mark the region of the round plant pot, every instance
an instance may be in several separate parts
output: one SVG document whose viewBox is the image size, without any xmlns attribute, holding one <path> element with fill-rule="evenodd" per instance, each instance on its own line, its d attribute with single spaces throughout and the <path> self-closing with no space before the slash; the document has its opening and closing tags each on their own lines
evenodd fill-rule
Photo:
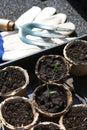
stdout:
<svg viewBox="0 0 87 130">
<path fill-rule="evenodd" d="M 0 70 L 0 93 L 1 97 L 3 97 L 5 99 L 12 96 L 25 96 L 26 92 L 26 89 L 29 83 L 29 76 L 27 71 L 21 67 L 17 66 L 10 66 L 6 67 Z"/>
<path fill-rule="evenodd" d="M 37 62 L 36 64 L 35 73 L 40 80 L 45 83 L 51 83 L 56 82 L 54 83 L 58 82 L 68 76 L 69 72 L 69 65 L 65 58 L 59 55 L 45 55 L 41 57 L 40 57 Z"/>
<path fill-rule="evenodd" d="M 83 40 L 74 40 L 65 45 L 64 50 L 63 49 L 64 56 L 66 59 L 71 65 L 71 74 L 78 76 L 87 75 L 87 41 Z"/>
<path fill-rule="evenodd" d="M 87 128 L 87 104 L 80 104 L 78 105 L 73 105 L 69 111 L 68 111 L 66 115 L 60 117 L 62 118 L 60 119 L 62 122 L 65 128 L 65 130 L 86 130 Z"/>
<path fill-rule="evenodd" d="M 51 117 L 49 118 L 53 117 L 52 118 L 60 117 L 60 115 L 65 114 L 69 109 L 72 104 L 72 95 L 69 89 L 63 85 L 61 84 L 52 83 L 50 84 L 43 84 L 37 87 L 34 91 L 32 95 L 33 97 L 35 107 L 40 114 L 44 117 L 49 117 L 47 118 Z"/>
<path fill-rule="evenodd" d="M 53 122 L 42 122 L 36 125 L 32 128 L 29 130 L 63 130 L 65 129 L 61 126 L 60 126 L 57 124 Z"/>
<path fill-rule="evenodd" d="M 11 97 L 6 99 L 1 103 L 0 108 L 0 116 L 3 124 L 5 128 L 6 129 L 13 130 L 18 129 L 22 129 L 24 130 L 29 129 L 38 121 L 38 117 L 39 115 L 36 111 L 34 107 L 33 102 L 29 99 L 24 97 L 14 96 L 15 97 Z"/>
</svg>

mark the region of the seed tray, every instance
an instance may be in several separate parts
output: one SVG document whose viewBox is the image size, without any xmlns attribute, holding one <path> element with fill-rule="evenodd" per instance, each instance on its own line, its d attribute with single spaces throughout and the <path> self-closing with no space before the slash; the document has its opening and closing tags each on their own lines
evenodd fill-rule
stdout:
<svg viewBox="0 0 87 130">
<path fill-rule="evenodd" d="M 28 98 L 32 98 L 32 93 L 36 87 L 42 83 L 36 76 L 35 73 L 35 66 L 36 62 L 40 56 L 41 57 L 42 55 L 51 54 L 55 54 L 64 56 L 63 55 L 63 49 L 64 47 L 67 43 L 63 44 L 62 44 L 52 48 L 43 50 L 42 51 L 37 53 L 30 56 L 25 57 L 17 60 L 5 62 L 0 64 L 0 69 L 1 69 L 7 66 L 18 66 L 22 67 L 27 70 L 30 78 L 30 82 L 28 86 L 27 91 L 25 96 Z M 82 104 L 87 103 L 87 75 L 85 76 L 78 77 L 74 76 L 75 77 L 69 76 L 66 80 L 66 84 L 68 84 L 70 88 L 73 88 L 74 86 L 74 91 L 72 91 L 73 99 L 73 104 Z M 87 35 L 84 35 L 78 38 L 79 39 L 87 40 Z M 45 118 L 40 117 L 40 120 L 43 121 L 45 120 Z M 0 102 L 4 99 L 0 98 Z M 46 119 L 47 120 L 47 117 Z"/>
<path fill-rule="evenodd" d="M 33 1 L 27 0 L 27 1 L 24 5 L 22 0 L 19 2 L 15 2 L 18 0 L 12 1 L 10 2 L 11 1 L 6 0 L 6 1 L 1 2 L 0 7 L 1 11 L 0 13 L 3 18 L 7 18 L 7 16 L 11 19 L 15 21 L 21 14 L 22 13 L 30 8 L 35 5 L 40 7 L 43 8 L 47 6 L 52 6 L 56 8 L 57 9 L 57 13 L 59 13 L 61 12 L 66 14 L 67 16 L 67 21 L 69 21 L 73 22 L 76 26 L 76 30 L 74 34 L 73 35 L 77 36 L 81 36 L 81 37 L 78 38 L 82 39 L 87 40 L 87 35 L 82 35 L 85 34 L 87 33 L 87 13 L 86 15 L 87 7 L 86 0 L 77 0 L 79 1 L 73 0 L 54 0 L 56 1 L 48 0 L 37 0 Z M 43 55 L 46 54 L 56 54 L 63 55 L 63 49 L 66 43 L 61 45 L 60 45 L 50 49 L 44 50 L 43 50 L 40 52 L 30 56 L 24 57 L 20 59 L 12 61 L 5 62 L 1 61 L 0 62 L 0 69 L 10 65 L 17 65 L 22 67 L 28 71 L 30 78 L 30 83 L 27 90 L 26 97 L 30 98 L 32 97 L 32 93 L 35 88 L 40 84 L 34 72 L 35 68 L 35 64 L 38 58 Z M 86 90 L 87 84 L 87 76 L 82 76 L 84 77 L 72 77 L 68 78 L 66 82 L 70 87 L 74 87 L 75 89 L 75 91 L 71 93 L 73 93 L 73 104 L 87 103 L 87 88 Z M 4 8 L 5 4 L 7 7 L 8 8 Z M 0 103 L 3 99 L 0 98 Z M 3 8 L 5 9 L 3 11 Z M 9 3 L 8 5 L 8 1 Z M 17 3 L 17 7 L 16 4 Z M 14 8 L 16 7 L 16 9 Z"/>
<path fill-rule="evenodd" d="M 26 97 L 30 98 L 32 97 L 32 93 L 35 88 L 41 83 L 39 79 L 36 77 L 35 72 L 35 66 L 36 62 L 40 56 L 41 57 L 42 55 L 51 54 L 55 54 L 64 56 L 63 55 L 63 49 L 64 47 L 67 43 L 63 44 L 62 44 L 52 48 L 43 50 L 42 51 L 27 57 L 21 58 L 17 60 L 5 62 L 0 64 L 0 69 L 1 69 L 7 66 L 13 66 L 11 65 L 18 66 L 22 67 L 27 70 L 30 78 L 30 82 L 27 90 Z M 73 88 L 74 86 L 75 91 L 71 92 L 73 93 L 73 104 L 76 104 L 83 103 L 87 102 L 87 88 L 86 90 L 87 84 L 87 76 L 83 76 L 79 77 L 74 76 L 74 77 L 71 76 L 67 78 L 66 83 L 67 85 L 68 83 L 69 87 Z M 87 35 L 84 35 L 78 38 L 79 39 L 87 40 Z M 1 99 L 0 99 L 1 102 L 3 100 Z"/>
</svg>

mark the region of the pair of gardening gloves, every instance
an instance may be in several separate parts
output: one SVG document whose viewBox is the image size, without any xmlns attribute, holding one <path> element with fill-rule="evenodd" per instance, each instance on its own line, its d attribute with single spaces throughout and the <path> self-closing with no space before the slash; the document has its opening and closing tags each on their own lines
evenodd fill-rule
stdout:
<svg viewBox="0 0 87 130">
<path fill-rule="evenodd" d="M 68 36 L 74 31 L 75 31 L 75 25 L 71 22 L 66 22 L 67 16 L 65 14 L 61 13 L 56 14 L 56 9 L 52 7 L 45 7 L 45 8 L 41 10 L 42 9 L 36 6 L 33 6 L 33 7 L 20 16 L 15 22 L 15 23 L 17 26 L 21 26 L 28 23 L 37 23 L 50 26 L 61 27 L 66 28 L 71 30 L 69 31 L 57 31 L 57 32 L 62 34 L 65 38 L 63 39 L 55 38 L 51 38 L 51 41 L 53 41 L 53 43 L 60 44 L 64 43 L 65 40 L 68 41 L 74 38 L 72 36 L 72 38 Z M 27 44 L 20 40 L 19 36 L 18 31 L 2 31 L 0 35 L 0 59 L 4 61 L 19 59 L 20 58 L 34 54 L 37 52 L 39 52 L 43 49 L 37 45 Z M 30 36 L 29 34 L 29 39 L 33 40 L 44 42 L 44 39 L 40 37 Z M 36 28 L 32 30 L 34 31 L 46 33 L 50 33 L 46 30 L 36 29 Z M 47 44 L 49 44 L 48 42 Z"/>
</svg>

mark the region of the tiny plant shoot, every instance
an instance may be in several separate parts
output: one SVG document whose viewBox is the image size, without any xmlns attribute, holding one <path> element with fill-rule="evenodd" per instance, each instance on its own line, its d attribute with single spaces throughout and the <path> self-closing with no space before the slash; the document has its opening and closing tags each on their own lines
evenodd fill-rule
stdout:
<svg viewBox="0 0 87 130">
<path fill-rule="evenodd" d="M 47 89 L 49 95 L 55 93 L 57 93 L 57 91 L 54 91 L 50 90 L 48 85 L 47 83 L 47 87 L 46 85 Z"/>
<path fill-rule="evenodd" d="M 54 69 L 57 69 L 60 63 L 58 62 L 60 61 L 56 61 L 54 64 Z"/>
</svg>

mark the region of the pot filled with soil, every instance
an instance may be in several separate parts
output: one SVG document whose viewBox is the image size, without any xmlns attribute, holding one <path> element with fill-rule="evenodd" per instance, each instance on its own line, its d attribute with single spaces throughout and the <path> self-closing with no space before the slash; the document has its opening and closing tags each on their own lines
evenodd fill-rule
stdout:
<svg viewBox="0 0 87 130">
<path fill-rule="evenodd" d="M 81 104 L 77 105 L 73 105 L 69 111 L 63 116 L 61 118 L 61 122 L 62 120 L 64 127 L 65 125 L 65 130 L 87 130 L 87 104 Z"/>
<path fill-rule="evenodd" d="M 61 84 L 52 83 L 50 84 L 43 84 L 37 87 L 34 91 L 32 95 L 34 102 L 35 107 L 40 114 L 44 117 L 53 118 L 60 117 L 60 115 L 65 114 L 69 109 L 72 104 L 72 95 L 68 87 L 65 86 Z"/>
<path fill-rule="evenodd" d="M 38 121 L 38 117 L 39 115 L 36 111 L 34 107 L 33 102 L 29 99 L 24 97 L 14 96 L 15 97 L 11 97 L 6 99 L 1 103 L 0 108 L 0 116 L 3 124 L 6 130 L 7 129 L 13 130 L 18 129 L 25 129 L 23 130 L 29 129 Z"/>
<path fill-rule="evenodd" d="M 57 124 L 53 122 L 42 122 L 36 125 L 32 128 L 29 130 L 63 130 L 65 129 L 61 126 L 60 126 Z"/>
<path fill-rule="evenodd" d="M 27 71 L 21 67 L 17 66 L 9 66 L 7 67 L 6 67 L 0 70 L 0 96 L 4 98 L 4 99 L 12 96 L 25 96 L 26 92 L 26 89 L 29 83 L 29 76 Z"/>
<path fill-rule="evenodd" d="M 64 52 L 64 56 L 71 65 L 72 66 L 71 69 L 71 74 L 78 76 L 87 75 L 87 41 L 83 40 L 74 40 L 72 41 L 65 45 L 67 46 L 64 47 L 63 54 Z"/>
<path fill-rule="evenodd" d="M 36 64 L 35 71 L 35 73 L 40 80 L 45 83 L 50 83 L 55 82 L 55 83 L 60 81 L 66 77 L 68 76 L 69 72 L 69 67 L 68 63 L 65 59 L 65 58 L 59 55 L 43 55 L 45 56 L 41 56 L 38 60 Z"/>
</svg>

